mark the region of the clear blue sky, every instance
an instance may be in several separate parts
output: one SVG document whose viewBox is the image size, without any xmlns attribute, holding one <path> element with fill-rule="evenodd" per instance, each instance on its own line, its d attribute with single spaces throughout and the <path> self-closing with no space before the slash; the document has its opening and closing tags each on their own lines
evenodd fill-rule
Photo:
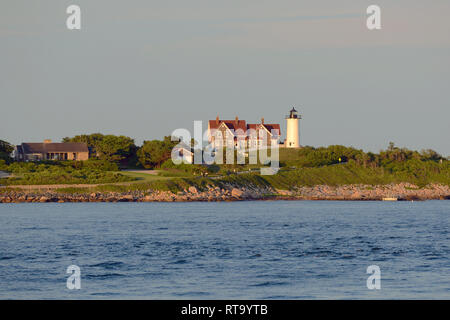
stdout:
<svg viewBox="0 0 450 320">
<path fill-rule="evenodd" d="M 269 122 L 281 123 L 284 134 L 285 130 L 284 116 L 294 104 L 304 116 L 301 125 L 301 144 L 319 146 L 342 144 L 374 151 L 385 148 L 389 141 L 414 149 L 432 148 L 446 156 L 450 155 L 450 18 L 450 2 L 446 0 L 421 1 L 417 0 L 377 1 L 354 0 L 276 1 L 252 0 L 177 0 L 173 1 L 61 0 L 30 1 L 26 0 L 5 0 L 0 2 L 0 101 L 1 115 L 0 138 L 14 143 L 40 141 L 48 137 L 56 141 L 65 136 L 97 132 L 129 135 L 139 144 L 144 140 L 160 138 L 178 128 L 192 129 L 192 121 L 214 119 L 219 114 L 221 118 L 233 119 L 236 115 L 251 122 L 259 121 L 262 116 Z M 382 31 L 369 31 L 366 27 L 366 7 L 376 3 L 382 8 Z M 66 27 L 66 8 L 71 4 L 78 4 L 82 11 L 82 31 L 69 31 Z"/>
</svg>

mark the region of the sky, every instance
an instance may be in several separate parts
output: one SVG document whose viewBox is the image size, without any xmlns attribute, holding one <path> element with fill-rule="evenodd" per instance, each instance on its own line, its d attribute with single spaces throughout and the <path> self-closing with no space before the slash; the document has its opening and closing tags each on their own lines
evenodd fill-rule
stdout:
<svg viewBox="0 0 450 320">
<path fill-rule="evenodd" d="M 255 124 L 264 116 L 266 123 L 280 123 L 283 135 L 286 131 L 285 116 L 293 106 L 302 113 L 299 143 L 316 147 L 339 144 L 376 152 L 387 147 L 390 140 L 399 146 L 417 150 L 431 148 L 446 156 L 450 156 L 450 1 L 386 0 L 276 0 L 160 0 L 95 0 L 1 0 L 0 6 L 0 139 L 16 144 L 51 139 L 59 142 L 63 137 L 97 132 L 131 136 L 139 145 L 144 140 L 160 139 L 179 127 L 193 130 L 193 120 L 203 120 L 206 129 L 209 118 L 233 119 L 237 116 Z M 66 8 L 73 3 L 81 7 L 81 30 L 68 30 Z M 381 7 L 381 30 L 368 30 L 366 8 L 373 3 Z"/>
</svg>

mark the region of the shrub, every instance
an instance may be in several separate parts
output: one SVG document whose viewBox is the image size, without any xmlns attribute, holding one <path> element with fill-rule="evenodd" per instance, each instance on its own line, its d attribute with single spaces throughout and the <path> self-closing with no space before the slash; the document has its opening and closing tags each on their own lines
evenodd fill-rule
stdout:
<svg viewBox="0 0 450 320">
<path fill-rule="evenodd" d="M 13 178 L 2 179 L 1 183 L 10 185 L 27 184 L 35 185 L 38 184 L 89 184 L 104 183 L 123 182 L 135 180 L 135 178 L 130 177 L 117 173 L 109 171 L 103 171 L 107 168 L 116 168 L 103 163 L 101 161 L 97 167 L 96 162 L 87 162 L 78 168 L 75 162 L 51 163 L 14 162 L 5 169 L 13 174 L 17 177 Z"/>
</svg>

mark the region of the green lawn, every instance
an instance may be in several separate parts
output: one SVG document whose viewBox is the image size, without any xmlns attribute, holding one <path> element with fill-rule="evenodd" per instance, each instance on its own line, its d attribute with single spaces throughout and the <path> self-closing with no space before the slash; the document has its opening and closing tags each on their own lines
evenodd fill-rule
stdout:
<svg viewBox="0 0 450 320">
<path fill-rule="evenodd" d="M 160 176 L 159 174 L 155 174 L 142 172 L 122 171 L 120 171 L 116 172 L 126 176 L 137 179 L 133 183 L 140 182 L 149 182 L 157 180 L 163 180 L 172 179 L 173 177 Z"/>
<path fill-rule="evenodd" d="M 136 171 L 119 171 L 118 173 L 128 177 L 136 179 L 134 182 L 151 182 L 161 180 L 167 180 L 177 178 L 191 178 L 195 177 L 191 174 L 181 170 L 171 169 L 169 170 L 148 170 L 148 172 Z"/>
</svg>

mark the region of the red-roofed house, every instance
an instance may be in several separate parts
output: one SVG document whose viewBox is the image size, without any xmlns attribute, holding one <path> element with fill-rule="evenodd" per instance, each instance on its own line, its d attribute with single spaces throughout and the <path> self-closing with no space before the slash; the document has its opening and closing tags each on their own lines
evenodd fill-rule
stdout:
<svg viewBox="0 0 450 320">
<path fill-rule="evenodd" d="M 234 120 L 220 120 L 218 116 L 215 120 L 209 120 L 208 125 L 208 140 L 211 145 L 215 149 L 221 146 L 232 146 L 237 147 L 239 146 L 248 148 L 265 147 L 270 146 L 273 140 L 275 140 L 278 144 L 281 132 L 279 124 L 268 124 L 264 123 L 264 119 L 263 117 L 260 124 L 246 124 L 246 120 L 239 120 L 237 116 Z"/>
<path fill-rule="evenodd" d="M 262 118 L 261 123 L 257 124 L 248 124 L 248 147 L 251 148 L 270 146 L 272 141 L 279 142 L 281 132 L 279 124 L 268 124 L 264 123 L 264 118 Z"/>
</svg>

